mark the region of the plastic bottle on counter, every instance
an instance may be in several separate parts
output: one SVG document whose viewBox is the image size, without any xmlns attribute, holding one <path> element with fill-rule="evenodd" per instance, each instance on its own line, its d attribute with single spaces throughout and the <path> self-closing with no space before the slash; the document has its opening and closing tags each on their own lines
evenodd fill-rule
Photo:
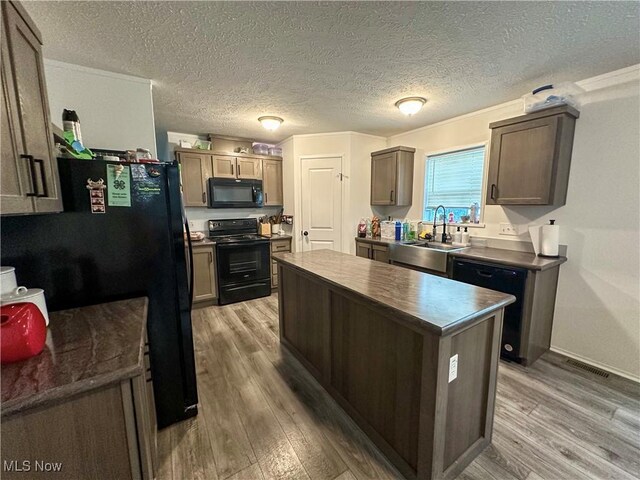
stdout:
<svg viewBox="0 0 640 480">
<path fill-rule="evenodd" d="M 402 225 L 402 240 L 405 241 L 409 240 L 409 235 L 410 225 L 409 220 L 405 219 Z"/>
<path fill-rule="evenodd" d="M 462 243 L 462 233 L 460 228 L 458 225 L 456 232 L 454 232 L 453 237 L 453 243 Z"/>
<path fill-rule="evenodd" d="M 366 236 L 366 223 L 364 218 L 361 218 L 361 219 L 358 225 L 357 234 L 359 238 L 365 238 Z"/>
<path fill-rule="evenodd" d="M 367 238 L 371 238 L 372 236 L 372 223 L 370 219 L 368 217 L 366 220 L 366 236 Z"/>
<path fill-rule="evenodd" d="M 464 227 L 464 231 L 461 236 L 461 243 L 465 244 L 465 245 L 469 244 L 470 239 L 470 235 L 468 231 L 468 227 Z"/>
<path fill-rule="evenodd" d="M 400 241 L 401 239 L 401 233 L 402 229 L 400 221 L 396 221 L 395 226 L 395 239 L 396 241 Z"/>
</svg>

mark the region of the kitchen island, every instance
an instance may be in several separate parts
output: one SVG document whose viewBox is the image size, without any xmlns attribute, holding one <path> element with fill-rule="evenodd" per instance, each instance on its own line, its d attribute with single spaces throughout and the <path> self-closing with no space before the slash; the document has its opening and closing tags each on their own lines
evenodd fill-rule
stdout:
<svg viewBox="0 0 640 480">
<path fill-rule="evenodd" d="M 454 477 L 491 442 L 503 309 L 515 300 L 513 296 L 394 266 L 328 250 L 274 255 L 280 280 L 279 305 L 280 340 L 336 400 L 406 478 L 430 479 Z"/>
</svg>

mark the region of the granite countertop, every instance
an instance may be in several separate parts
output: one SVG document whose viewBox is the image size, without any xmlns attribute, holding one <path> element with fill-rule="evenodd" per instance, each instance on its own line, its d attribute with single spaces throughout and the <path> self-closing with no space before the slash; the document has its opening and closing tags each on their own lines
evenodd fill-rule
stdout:
<svg viewBox="0 0 640 480">
<path fill-rule="evenodd" d="M 293 268 L 319 278 L 335 287 L 352 292 L 360 296 L 373 307 L 400 313 L 403 318 L 415 326 L 426 329 L 441 335 L 447 335 L 464 327 L 492 312 L 514 302 L 516 297 L 495 291 L 400 267 L 329 250 L 317 250 L 303 253 L 279 253 L 272 256 L 275 260 Z"/>
<path fill-rule="evenodd" d="M 555 267 L 567 261 L 567 258 L 563 256 L 556 258 L 547 258 L 537 256 L 533 253 L 486 247 L 477 247 L 471 246 L 449 251 L 450 256 L 458 258 L 464 258 L 472 260 L 485 261 L 497 264 L 525 268 L 531 270 L 544 270 Z M 384 245 L 402 243 L 393 239 L 370 238 L 370 237 L 365 238 L 355 237 L 357 241 L 373 244 Z"/>
<path fill-rule="evenodd" d="M 290 235 L 286 235 L 286 234 L 284 235 L 273 235 L 269 237 L 264 236 L 266 237 L 264 238 L 268 238 L 272 241 L 279 240 L 291 239 L 294 238 Z"/>
<path fill-rule="evenodd" d="M 448 254 L 456 258 L 462 258 L 472 260 L 484 261 L 509 266 L 520 267 L 532 270 L 546 270 L 557 266 L 567 261 L 567 257 L 550 258 L 537 256 L 533 253 L 485 247 L 473 247 L 452 251 Z"/>
<path fill-rule="evenodd" d="M 50 321 L 45 348 L 39 355 L 24 361 L 1 366 L 1 413 L 3 418 L 22 411 L 133 377 L 144 372 L 144 352 L 148 302 L 146 297 L 107 303 L 50 313 Z"/>
<path fill-rule="evenodd" d="M 215 245 L 217 243 L 206 236 L 203 240 L 192 240 L 192 247 L 205 246 Z"/>
</svg>

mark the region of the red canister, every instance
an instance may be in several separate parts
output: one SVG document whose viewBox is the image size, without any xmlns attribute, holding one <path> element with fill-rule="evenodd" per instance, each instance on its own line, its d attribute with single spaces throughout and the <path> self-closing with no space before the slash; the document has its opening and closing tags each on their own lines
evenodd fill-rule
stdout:
<svg viewBox="0 0 640 480">
<path fill-rule="evenodd" d="M 44 317 L 38 307 L 32 303 L 24 302 L 0 306 L 0 360 L 2 364 L 15 362 L 27 359 L 40 353 L 44 348 L 46 337 L 46 325 Z"/>
</svg>

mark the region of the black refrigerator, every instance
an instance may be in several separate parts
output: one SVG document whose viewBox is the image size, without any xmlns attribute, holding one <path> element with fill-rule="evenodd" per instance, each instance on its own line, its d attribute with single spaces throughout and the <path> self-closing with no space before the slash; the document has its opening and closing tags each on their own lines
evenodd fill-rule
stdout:
<svg viewBox="0 0 640 480">
<path fill-rule="evenodd" d="M 48 309 L 53 311 L 146 295 L 149 300 L 147 329 L 158 426 L 161 428 L 197 414 L 197 390 L 191 320 L 191 290 L 192 280 L 191 249 L 181 196 L 178 164 L 140 164 L 68 159 L 58 159 L 61 189 L 64 206 L 64 213 L 1 217 L 1 248 L 2 264 L 15 267 L 19 285 L 44 288 Z"/>
</svg>

